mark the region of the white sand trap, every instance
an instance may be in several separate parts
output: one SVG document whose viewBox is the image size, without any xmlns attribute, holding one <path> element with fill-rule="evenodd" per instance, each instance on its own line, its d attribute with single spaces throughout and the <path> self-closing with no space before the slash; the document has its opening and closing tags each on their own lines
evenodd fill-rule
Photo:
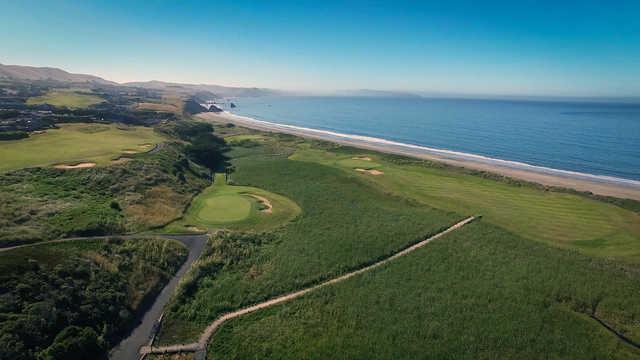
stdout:
<svg viewBox="0 0 640 360">
<path fill-rule="evenodd" d="M 135 154 L 140 152 L 140 151 L 128 149 L 129 150 L 123 150 L 122 153 L 125 154 Z"/>
<path fill-rule="evenodd" d="M 54 168 L 61 169 L 74 169 L 91 168 L 96 166 L 96 163 L 90 162 L 82 162 L 84 163 L 72 164 L 74 165 L 67 164 L 63 164 L 55 165 Z"/>
<path fill-rule="evenodd" d="M 384 174 L 384 172 L 374 169 L 368 169 L 356 168 L 355 171 L 356 171 L 369 174 L 375 176 Z"/>
<path fill-rule="evenodd" d="M 264 213 L 271 214 L 272 212 L 272 205 L 268 199 L 264 197 L 258 195 L 252 194 L 247 194 L 257 199 L 262 204 L 266 207 L 260 211 Z"/>
<path fill-rule="evenodd" d="M 373 160 L 369 157 L 365 156 L 361 156 L 357 157 L 353 157 L 352 159 L 355 160 L 372 161 Z"/>
</svg>

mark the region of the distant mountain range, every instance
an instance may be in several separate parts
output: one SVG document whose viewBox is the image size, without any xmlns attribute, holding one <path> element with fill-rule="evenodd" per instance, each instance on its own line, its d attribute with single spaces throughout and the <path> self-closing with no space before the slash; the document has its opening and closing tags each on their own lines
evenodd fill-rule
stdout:
<svg viewBox="0 0 640 360">
<path fill-rule="evenodd" d="M 216 97 L 253 97 L 280 94 L 276 90 L 257 88 L 229 87 L 216 85 L 198 84 L 188 84 L 172 83 L 159 81 L 133 82 L 121 84 L 104 79 L 97 76 L 84 74 L 74 74 L 57 68 L 45 67 L 38 67 L 14 65 L 6 65 L 0 64 L 0 79 L 19 81 L 54 81 L 64 83 L 95 85 L 128 86 L 163 91 L 172 92 L 184 95 L 212 94 Z"/>
<path fill-rule="evenodd" d="M 213 93 L 220 97 L 254 97 L 271 95 L 275 95 L 280 93 L 279 91 L 270 89 L 258 88 L 230 87 L 217 85 L 199 84 L 190 84 L 174 83 L 152 80 L 154 81 L 125 83 L 122 85 L 142 88 L 165 91 L 171 91 L 181 93 L 194 94 L 202 92 L 208 92 Z"/>
</svg>

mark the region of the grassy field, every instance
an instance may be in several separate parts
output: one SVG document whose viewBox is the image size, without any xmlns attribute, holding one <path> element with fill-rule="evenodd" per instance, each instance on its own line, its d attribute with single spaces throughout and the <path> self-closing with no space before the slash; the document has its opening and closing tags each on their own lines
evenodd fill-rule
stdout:
<svg viewBox="0 0 640 360">
<path fill-rule="evenodd" d="M 194 199 L 190 207 L 182 219 L 167 226 L 166 231 L 171 232 L 180 232 L 207 229 L 219 229 L 223 228 L 239 230 L 266 231 L 287 223 L 299 215 L 300 209 L 294 202 L 283 196 L 257 188 L 244 186 L 233 186 L 226 183 L 224 174 L 216 174 L 214 184 L 206 189 Z M 268 203 L 262 203 L 261 198 L 267 199 Z"/>
<path fill-rule="evenodd" d="M 238 170 L 232 175 L 235 183 L 258 188 L 285 196 L 298 204 L 303 211 L 296 219 L 285 226 L 266 234 L 249 234 L 227 233 L 220 235 L 213 240 L 210 250 L 196 269 L 195 281 L 189 281 L 165 315 L 160 342 L 169 343 L 192 340 L 205 325 L 221 313 L 308 285 L 364 265 L 428 236 L 456 222 L 465 216 L 443 212 L 381 192 L 352 175 L 327 166 L 288 160 L 283 156 L 267 155 L 244 156 L 234 162 Z"/>
<path fill-rule="evenodd" d="M 134 324 L 135 317 L 142 309 L 147 301 L 158 292 L 185 259 L 187 252 L 183 245 L 173 240 L 153 239 L 99 239 L 45 244 L 21 248 L 0 253 L 0 359 L 28 360 L 35 359 L 103 358 L 108 348 L 116 343 Z M 84 334 L 81 341 L 77 336 L 67 336 L 79 332 Z"/>
<path fill-rule="evenodd" d="M 30 98 L 25 102 L 29 105 L 47 104 L 59 107 L 66 107 L 72 109 L 85 108 L 105 101 L 104 99 L 98 96 L 91 94 L 91 92 L 86 90 L 62 89 L 51 90 L 44 95 Z"/>
<path fill-rule="evenodd" d="M 516 185 L 486 177 L 468 174 L 456 169 L 444 168 L 413 160 L 399 160 L 395 157 L 346 148 L 323 149 L 305 144 L 290 157 L 295 160 L 313 162 L 355 173 L 354 168 L 378 169 L 385 174 L 377 176 L 359 173 L 355 175 L 385 191 L 448 211 L 482 214 L 485 220 L 529 239 L 565 248 L 575 249 L 589 255 L 611 257 L 636 263 L 640 261 L 640 214 L 606 203 L 577 195 L 559 192 L 547 191 L 531 186 Z M 369 156 L 369 161 L 355 159 Z"/>
<path fill-rule="evenodd" d="M 637 300 L 640 284 L 638 269 L 629 269 L 610 262 L 551 247 L 524 239 L 480 221 L 436 241 L 410 255 L 376 270 L 332 287 L 327 287 L 300 299 L 229 322 L 215 335 L 209 349 L 209 358 L 222 359 L 254 358 L 301 359 L 349 358 L 354 359 L 405 359 L 428 358 L 468 359 L 638 359 L 640 351 L 622 342 L 589 316 L 594 315 L 636 341 L 640 341 L 640 304 Z"/>
<path fill-rule="evenodd" d="M 0 171 L 8 171 L 26 167 L 45 166 L 57 164 L 73 164 L 83 162 L 91 162 L 101 165 L 109 164 L 112 160 L 120 155 L 150 150 L 153 145 L 166 139 L 150 128 L 108 124 L 62 124 L 59 129 L 52 129 L 40 134 L 34 134 L 25 139 L 0 142 L 0 156 L 3 160 L 0 164 Z"/>
</svg>

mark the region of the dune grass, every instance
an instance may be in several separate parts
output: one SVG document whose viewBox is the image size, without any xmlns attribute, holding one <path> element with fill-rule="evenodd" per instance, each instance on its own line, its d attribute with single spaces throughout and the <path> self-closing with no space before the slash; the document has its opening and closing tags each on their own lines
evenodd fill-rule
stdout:
<svg viewBox="0 0 640 360">
<path fill-rule="evenodd" d="M 165 316 L 159 343 L 172 343 L 193 340 L 206 325 L 221 313 L 235 309 L 326 279 L 372 262 L 412 243 L 420 240 L 460 220 L 464 216 L 438 211 L 428 207 L 383 193 L 361 181 L 356 177 L 333 168 L 316 164 L 288 160 L 281 156 L 249 156 L 233 161 L 238 170 L 233 175 L 234 182 L 286 196 L 296 202 L 303 212 L 293 221 L 271 233 L 247 236 L 241 235 L 228 235 L 215 240 L 210 251 L 212 257 L 203 259 L 199 268 L 200 278 L 195 287 L 178 297 Z"/>
<path fill-rule="evenodd" d="M 92 105 L 107 101 L 99 96 L 93 95 L 89 90 L 60 89 L 52 90 L 41 96 L 28 98 L 26 103 L 30 105 L 49 104 L 58 107 L 65 107 L 71 109 L 86 108 Z"/>
<path fill-rule="evenodd" d="M 25 139 L 0 142 L 0 171 L 8 171 L 26 167 L 47 166 L 57 164 L 73 164 L 83 162 L 93 162 L 99 165 L 109 164 L 112 159 L 124 153 L 141 152 L 148 150 L 153 144 L 163 141 L 164 137 L 157 133 L 151 128 L 110 124 L 62 124 L 59 129 L 51 129 L 39 134 L 34 134 Z"/>
<path fill-rule="evenodd" d="M 231 321 L 219 330 L 209 347 L 209 358 L 223 359 L 242 358 L 305 359 L 345 358 L 354 359 L 405 359 L 428 358 L 483 359 L 570 358 L 575 359 L 631 359 L 640 357 L 640 351 L 623 343 L 589 316 L 593 314 L 635 341 L 640 341 L 640 303 L 636 300 L 640 289 L 639 272 L 606 261 L 551 247 L 521 238 L 494 226 L 480 221 L 441 238 L 410 255 L 370 272 L 331 287 L 327 287 L 294 301 Z"/>
<path fill-rule="evenodd" d="M 285 224 L 300 214 L 300 209 L 297 204 L 284 196 L 260 189 L 255 187 L 230 185 L 226 183 L 224 174 L 215 174 L 214 184 L 207 188 L 193 200 L 191 205 L 183 217 L 165 228 L 165 232 L 184 232 L 207 229 L 211 230 L 223 228 L 237 230 L 266 231 Z M 267 205 L 262 203 L 258 197 L 266 198 L 271 206 L 270 211 L 265 211 Z"/>
<path fill-rule="evenodd" d="M 338 168 L 348 172 L 355 172 L 354 168 L 367 168 L 368 161 L 352 160 L 359 155 L 372 158 L 370 167 L 383 171 L 385 175 L 375 176 L 356 174 L 362 179 L 394 194 L 421 202 L 440 209 L 462 213 L 482 214 L 485 220 L 527 238 L 565 248 L 575 249 L 593 256 L 614 257 L 625 261 L 640 262 L 640 214 L 606 203 L 578 195 L 544 190 L 532 186 L 516 185 L 486 177 L 468 174 L 457 169 L 440 167 L 412 160 L 397 161 L 396 157 L 347 148 L 337 148 L 330 150 L 310 147 L 306 145 L 292 155 L 291 159 L 318 163 Z"/>
</svg>

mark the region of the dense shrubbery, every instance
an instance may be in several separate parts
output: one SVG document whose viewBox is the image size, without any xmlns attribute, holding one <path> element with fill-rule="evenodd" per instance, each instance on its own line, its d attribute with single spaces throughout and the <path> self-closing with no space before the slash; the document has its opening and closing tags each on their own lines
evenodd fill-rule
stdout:
<svg viewBox="0 0 640 360">
<path fill-rule="evenodd" d="M 187 145 L 185 150 L 191 160 L 212 170 L 219 170 L 224 167 L 227 159 L 224 153 L 227 149 L 225 141 L 221 138 L 213 134 L 213 126 L 207 123 L 192 121 L 178 121 L 162 125 L 160 129 L 163 132 L 179 138 L 190 143 Z"/>
<path fill-rule="evenodd" d="M 4 132 L 0 132 L 0 141 L 7 140 L 16 140 L 26 138 L 29 136 L 27 132 L 23 131 L 6 131 Z"/>
<path fill-rule="evenodd" d="M 158 291 L 185 258 L 186 250 L 171 240 L 120 240 L 100 241 L 96 240 L 88 243 L 46 245 L 15 250 L 0 255 L 0 359 L 94 359 L 104 357 L 105 352 L 131 325 L 145 297 Z"/>
</svg>

